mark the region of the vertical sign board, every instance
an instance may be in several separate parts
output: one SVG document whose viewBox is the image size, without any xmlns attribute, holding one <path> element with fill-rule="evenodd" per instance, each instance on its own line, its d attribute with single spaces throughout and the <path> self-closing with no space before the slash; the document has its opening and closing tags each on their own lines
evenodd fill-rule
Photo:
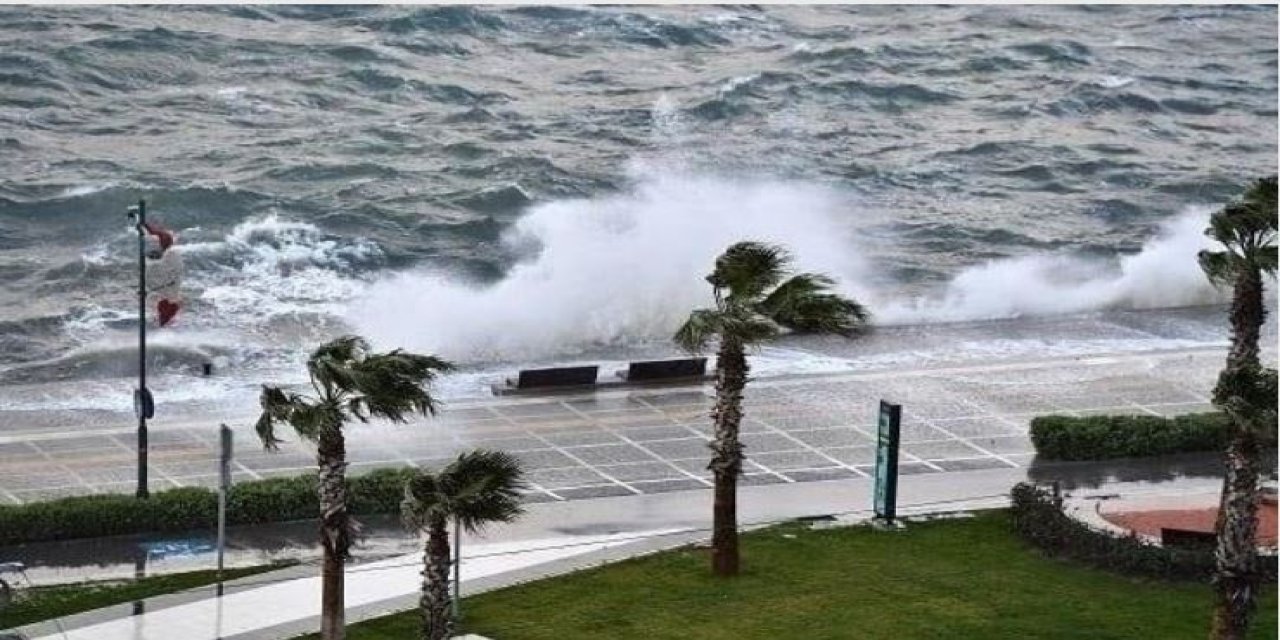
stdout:
<svg viewBox="0 0 1280 640">
<path fill-rule="evenodd" d="M 882 400 L 879 408 L 877 442 L 875 476 L 874 509 L 876 518 L 891 523 L 896 516 L 896 501 L 898 474 L 898 455 L 900 436 L 900 427 L 901 405 L 889 403 Z"/>
</svg>

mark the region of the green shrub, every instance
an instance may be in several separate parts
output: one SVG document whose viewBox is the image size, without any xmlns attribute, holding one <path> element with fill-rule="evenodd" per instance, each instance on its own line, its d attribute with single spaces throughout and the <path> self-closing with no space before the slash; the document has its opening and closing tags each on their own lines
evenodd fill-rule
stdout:
<svg viewBox="0 0 1280 640">
<path fill-rule="evenodd" d="M 382 468 L 350 479 L 348 490 L 348 503 L 352 513 L 359 515 L 372 514 L 398 514 L 404 495 L 404 486 L 414 473 L 414 469 L 404 468 Z"/>
<path fill-rule="evenodd" d="M 312 472 L 298 476 L 273 478 L 234 484 L 228 493 L 227 500 L 228 521 L 235 524 L 251 524 L 305 519 L 318 517 L 319 505 L 316 487 L 316 474 Z"/>
<path fill-rule="evenodd" d="M 149 517 L 151 530 L 168 532 L 217 527 L 217 495 L 213 490 L 197 487 L 182 487 L 159 492 L 147 500 L 148 504 L 141 510 Z"/>
<path fill-rule="evenodd" d="M 1054 415 L 1037 417 L 1031 421 L 1030 430 L 1031 439 L 1038 455 L 1046 459 L 1063 460 L 1095 460 L 1115 458 L 1151 456 L 1175 453 L 1224 450 L 1226 442 L 1227 419 L 1222 413 L 1200 413 L 1167 418 L 1144 415 L 1125 415 L 1074 417 Z"/>
<path fill-rule="evenodd" d="M 0 546 L 34 542 L 157 532 L 173 532 L 216 528 L 217 494 L 212 490 L 195 486 L 155 492 L 149 499 L 142 500 L 130 495 L 109 494 L 71 497 L 19 505 L 0 505 Z M 315 472 L 298 476 L 242 482 L 232 486 L 227 497 L 228 522 L 232 524 L 255 524 L 316 518 L 319 511 Z M 360 515 L 398 514 L 404 493 L 403 488 L 413 469 L 382 469 L 348 478 L 348 503 L 353 513 Z"/>
<path fill-rule="evenodd" d="M 1147 543 L 1135 536 L 1121 537 L 1093 529 L 1064 513 L 1050 492 L 1028 483 L 1018 483 L 1012 490 L 1012 519 L 1015 530 L 1024 539 L 1049 555 L 1061 557 L 1098 568 L 1134 576 L 1163 579 L 1209 582 L 1214 568 L 1214 553 L 1212 549 L 1174 549 Z M 1259 558 L 1258 569 L 1264 581 L 1275 582 L 1277 573 L 1277 560 L 1274 555 Z"/>
</svg>

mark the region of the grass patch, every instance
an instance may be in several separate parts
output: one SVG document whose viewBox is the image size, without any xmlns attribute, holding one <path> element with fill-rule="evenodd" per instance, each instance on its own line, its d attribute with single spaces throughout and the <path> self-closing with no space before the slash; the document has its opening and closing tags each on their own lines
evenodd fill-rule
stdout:
<svg viewBox="0 0 1280 640">
<path fill-rule="evenodd" d="M 92 610 L 217 583 L 217 570 L 201 570 L 124 580 L 93 581 L 61 585 L 17 589 L 14 602 L 7 608 L 0 611 L 0 629 L 6 629 Z M 293 561 L 224 570 L 224 580 L 232 580 L 296 565 Z"/>
<path fill-rule="evenodd" d="M 901 532 L 879 532 L 864 526 L 814 531 L 795 526 L 778 527 L 743 537 L 744 575 L 730 581 L 710 577 L 706 551 L 682 549 L 474 596 L 464 601 L 464 630 L 502 640 L 645 639 L 751 640 L 784 638 L 894 640 L 924 638 L 1001 640 L 1050 639 L 1201 639 L 1207 635 L 1212 603 L 1208 585 L 1137 580 L 1044 557 L 1014 536 L 1007 512 L 997 510 L 968 519 L 914 523 Z M 350 640 L 407 640 L 418 636 L 418 614 L 409 612 L 354 625 L 347 634 Z M 1251 639 L 1276 638 L 1276 589 L 1269 585 L 1263 592 Z"/>
</svg>

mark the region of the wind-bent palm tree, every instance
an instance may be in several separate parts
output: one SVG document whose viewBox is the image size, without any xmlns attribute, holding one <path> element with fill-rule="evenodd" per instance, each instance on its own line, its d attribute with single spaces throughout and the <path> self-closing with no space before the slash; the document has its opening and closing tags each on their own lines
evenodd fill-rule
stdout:
<svg viewBox="0 0 1280 640">
<path fill-rule="evenodd" d="M 1215 604 L 1211 632 L 1213 640 L 1244 640 L 1258 587 L 1256 547 L 1256 500 L 1261 462 L 1260 442 L 1276 431 L 1276 370 L 1262 367 L 1259 357 L 1259 336 L 1265 317 L 1263 274 L 1275 275 L 1277 267 L 1277 180 L 1275 176 L 1254 182 L 1241 200 L 1230 204 L 1213 215 L 1205 234 L 1224 245 L 1224 252 L 1201 251 L 1198 262 L 1212 282 L 1234 288 L 1230 316 L 1232 330 L 1231 345 L 1226 364 L 1215 387 L 1213 401 L 1230 419 L 1224 483 L 1216 526 L 1217 540 L 1215 556 Z"/>
<path fill-rule="evenodd" d="M 407 527 L 426 534 L 422 590 L 420 600 L 423 640 L 442 640 L 451 636 L 455 622 L 451 615 L 450 577 L 451 553 L 448 530 L 449 521 L 454 520 L 466 531 L 473 533 L 494 522 L 511 522 L 523 512 L 520 502 L 520 490 L 525 487 L 518 459 L 504 452 L 478 450 L 462 454 L 438 473 L 420 472 L 406 484 L 402 516 Z"/>
<path fill-rule="evenodd" d="M 427 387 L 438 374 L 452 369 L 452 364 L 435 357 L 394 351 L 380 354 L 370 353 L 368 342 L 357 336 L 345 336 L 322 345 L 308 358 L 307 367 L 314 396 L 307 396 L 264 385 L 260 400 L 262 413 L 256 424 L 257 433 L 266 448 L 274 451 L 280 442 L 275 433 L 277 423 L 289 424 L 302 438 L 317 444 L 320 539 L 323 551 L 321 639 L 341 640 L 345 633 L 344 619 L 343 572 L 358 526 L 347 512 L 345 471 L 347 466 L 343 425 L 353 419 L 366 422 L 373 417 L 404 423 L 411 414 L 434 415 L 438 406 Z"/>
<path fill-rule="evenodd" d="M 734 244 L 717 258 L 713 272 L 705 278 L 712 286 L 716 308 L 695 309 L 673 338 L 687 352 L 702 353 L 714 338 L 719 340 L 716 370 L 716 401 L 712 413 L 715 431 L 709 468 L 714 476 L 712 567 L 717 576 L 737 575 L 740 565 L 736 510 L 736 490 L 744 456 L 739 437 L 743 392 L 749 370 L 745 350 L 777 337 L 785 329 L 798 332 L 836 334 L 849 337 L 866 327 L 868 312 L 857 302 L 830 292 L 835 281 L 824 275 L 812 273 L 790 274 L 791 256 L 779 246 L 747 241 Z"/>
</svg>

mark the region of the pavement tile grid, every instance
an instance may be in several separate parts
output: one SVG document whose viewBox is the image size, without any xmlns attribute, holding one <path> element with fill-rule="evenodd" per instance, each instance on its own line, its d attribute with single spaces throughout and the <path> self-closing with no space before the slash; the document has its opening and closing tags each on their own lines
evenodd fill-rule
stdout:
<svg viewBox="0 0 1280 640">
<path fill-rule="evenodd" d="M 742 435 L 748 457 L 741 484 L 752 485 L 870 477 L 874 472 L 877 403 L 881 397 L 904 405 L 900 473 L 927 473 L 1026 466 L 1033 455 L 1026 428 L 1032 416 L 1050 413 L 1078 415 L 1121 412 L 1166 415 L 1205 410 L 1216 369 L 1216 359 L 1168 362 L 1154 357 L 1026 369 L 989 367 L 984 370 L 758 380 L 747 387 Z M 528 471 L 530 502 L 679 491 L 710 487 L 709 458 L 711 387 L 498 400 L 448 409 L 438 418 L 409 425 L 360 425 L 349 430 L 348 445 L 352 474 L 387 466 L 440 467 L 461 451 L 477 447 L 506 450 L 519 457 Z M 0 443 L 0 499 L 11 503 L 98 492 L 131 492 L 135 475 L 132 433 L 98 434 Z M 216 481 L 216 434 L 211 430 L 156 428 L 151 435 L 150 471 L 153 489 L 181 486 L 212 486 Z M 239 425 L 234 470 L 236 481 L 304 473 L 314 469 L 314 456 L 306 446 L 288 442 L 279 452 L 262 452 L 247 425 Z"/>
</svg>

